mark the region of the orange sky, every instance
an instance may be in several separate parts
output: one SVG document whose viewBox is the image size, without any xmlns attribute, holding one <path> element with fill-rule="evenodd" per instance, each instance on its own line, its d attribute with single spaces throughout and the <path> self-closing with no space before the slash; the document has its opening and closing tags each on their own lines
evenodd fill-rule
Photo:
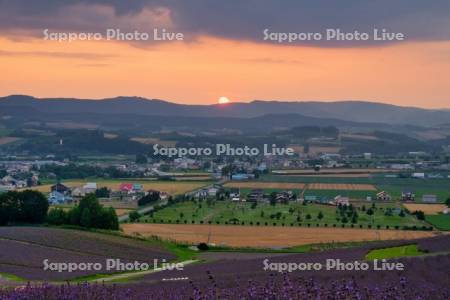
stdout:
<svg viewBox="0 0 450 300">
<path fill-rule="evenodd" d="M 390 46 L 359 48 L 327 48 L 261 44 L 249 42 L 223 40 L 204 37 L 196 42 L 169 42 L 145 48 L 135 47 L 125 43 L 109 41 L 80 41 L 68 43 L 36 39 L 12 40 L 0 38 L 0 67 L 2 74 L 0 81 L 0 95 L 26 94 L 38 97 L 62 97 L 95 98 L 115 97 L 121 95 L 163 99 L 181 103 L 216 103 L 220 96 L 225 96 L 234 101 L 271 100 L 365 100 L 402 105 L 439 108 L 444 107 L 450 108 L 450 42 L 439 42 L 401 43 Z"/>
</svg>

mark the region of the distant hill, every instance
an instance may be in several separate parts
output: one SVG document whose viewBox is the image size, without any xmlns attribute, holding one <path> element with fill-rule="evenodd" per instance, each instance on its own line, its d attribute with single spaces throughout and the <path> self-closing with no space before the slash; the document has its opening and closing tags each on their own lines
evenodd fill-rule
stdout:
<svg viewBox="0 0 450 300">
<path fill-rule="evenodd" d="M 450 123 L 450 110 L 432 110 L 410 107 L 403 107 L 392 105 L 359 101 L 319 102 L 305 101 L 299 102 L 255 101 L 248 103 L 232 103 L 224 105 L 186 105 L 173 103 L 161 100 L 149 99 L 134 97 L 121 97 L 99 100 L 54 98 L 38 99 L 33 97 L 20 95 L 13 95 L 0 98 L 0 112 L 4 110 L 31 110 L 43 113 L 60 114 L 94 113 L 103 114 L 128 114 L 150 116 L 216 117 L 243 118 L 259 117 L 264 115 L 289 114 L 298 114 L 307 117 L 333 119 L 348 122 L 399 124 L 418 126 L 433 126 Z"/>
</svg>

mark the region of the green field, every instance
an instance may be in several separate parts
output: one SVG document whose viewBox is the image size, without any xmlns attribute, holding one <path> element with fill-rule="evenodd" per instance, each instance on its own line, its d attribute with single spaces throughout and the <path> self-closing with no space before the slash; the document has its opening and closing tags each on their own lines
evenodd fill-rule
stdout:
<svg viewBox="0 0 450 300">
<path fill-rule="evenodd" d="M 305 226 L 341 226 L 346 221 L 345 226 L 350 228 L 352 217 L 346 215 L 345 218 L 338 213 L 335 206 L 316 204 L 310 204 L 304 205 L 300 203 L 278 204 L 273 206 L 265 203 L 258 203 L 253 209 L 251 203 L 233 203 L 229 201 L 216 201 L 204 202 L 185 201 L 167 207 L 157 211 L 150 216 L 145 216 L 139 221 L 144 222 L 167 223 L 207 224 L 210 222 L 213 224 L 232 224 L 257 225 L 275 225 L 296 226 L 300 225 Z M 357 227 L 368 228 L 369 224 L 372 228 L 377 228 L 378 224 L 383 229 L 387 228 L 394 229 L 397 225 L 400 229 L 404 226 L 415 226 L 420 227 L 429 225 L 407 214 L 403 217 L 395 214 L 391 216 L 386 216 L 385 212 L 387 208 L 395 208 L 394 205 L 383 204 L 376 207 L 373 215 L 369 215 L 362 209 L 362 205 L 355 208 L 358 215 L 357 222 L 352 226 Z M 318 217 L 320 212 L 323 218 Z M 370 205 L 365 206 L 368 209 Z"/>
<path fill-rule="evenodd" d="M 342 177 L 310 176 L 292 175 L 288 176 L 284 175 L 276 175 L 270 174 L 261 176 L 258 180 L 265 182 L 280 182 L 303 183 L 331 183 L 364 184 L 372 184 L 380 191 L 386 191 L 391 194 L 394 200 L 400 200 L 402 191 L 409 190 L 414 191 L 416 195 L 416 202 L 420 202 L 424 194 L 432 194 L 437 195 L 439 203 L 443 202 L 448 198 L 450 198 L 450 179 L 446 178 L 440 179 L 426 178 L 428 179 L 404 178 L 389 178 L 385 177 L 385 174 L 373 174 L 369 177 L 361 177 L 357 178 L 351 177 Z M 342 196 L 348 196 L 352 199 L 352 194 L 363 196 L 359 198 L 365 198 L 364 194 L 371 194 L 368 192 L 355 191 L 356 193 L 352 191 L 348 191 L 349 194 L 341 193 Z M 323 194 L 317 196 L 330 196 L 325 193 L 329 192 L 324 190 Z M 335 190 L 331 194 L 335 194 Z M 311 193 L 309 190 L 307 193 Z"/>
<path fill-rule="evenodd" d="M 435 215 L 426 215 L 426 221 L 428 222 L 437 228 L 441 230 L 450 230 L 450 214 L 445 215 L 443 214 L 439 214 Z"/>
<path fill-rule="evenodd" d="M 410 245 L 380 249 L 376 249 L 371 251 L 366 255 L 366 259 L 368 260 L 381 259 L 388 259 L 409 256 L 413 256 L 422 255 L 423 253 L 418 249 L 417 245 L 413 244 L 415 245 Z"/>
</svg>

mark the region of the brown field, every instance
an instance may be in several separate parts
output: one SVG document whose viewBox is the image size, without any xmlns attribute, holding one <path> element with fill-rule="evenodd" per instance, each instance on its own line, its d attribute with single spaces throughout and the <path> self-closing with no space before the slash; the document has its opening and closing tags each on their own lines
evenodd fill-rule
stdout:
<svg viewBox="0 0 450 300">
<path fill-rule="evenodd" d="M 383 169 L 363 168 L 359 169 L 345 168 L 326 169 L 324 168 L 317 172 L 311 169 L 293 169 L 279 170 L 275 170 L 271 171 L 274 173 L 287 174 L 296 174 L 303 175 L 301 174 L 310 175 L 315 175 L 338 174 L 363 174 L 380 173 L 393 172 L 393 170 Z"/>
<path fill-rule="evenodd" d="M 367 178 L 371 177 L 371 174 L 367 173 L 360 173 L 356 174 L 322 174 L 312 175 L 314 174 L 301 175 L 304 177 L 319 177 L 340 178 Z M 299 175 L 289 174 L 287 175 L 284 176 L 297 176 Z"/>
<path fill-rule="evenodd" d="M 408 210 L 412 212 L 417 211 L 422 211 L 426 214 L 436 214 L 443 211 L 443 210 L 447 208 L 447 206 L 443 204 L 418 204 L 410 203 L 406 203 L 404 204 L 403 204 Z"/>
<path fill-rule="evenodd" d="M 104 138 L 113 139 L 118 137 L 118 135 L 116 134 L 108 133 L 104 133 Z"/>
<path fill-rule="evenodd" d="M 150 145 L 151 144 L 158 144 L 165 147 L 173 147 L 177 144 L 176 143 L 175 141 L 170 141 L 162 140 L 155 138 L 136 137 L 134 137 L 129 140 L 137 142 L 144 144 Z"/>
<path fill-rule="evenodd" d="M 341 138 L 355 139 L 360 140 L 379 140 L 376 136 L 363 134 L 340 134 Z"/>
<path fill-rule="evenodd" d="M 380 240 L 401 239 L 411 239 L 434 236 L 434 232 L 418 231 L 371 230 L 365 229 L 321 228 L 281 227 L 261 227 L 249 226 L 217 225 L 208 226 L 204 225 L 186 225 L 164 224 L 123 224 L 121 227 L 125 233 L 130 235 L 157 236 L 166 239 L 190 243 L 206 242 L 210 235 L 210 242 L 219 245 L 223 245 L 237 247 L 287 247 L 321 243 Z"/>
<path fill-rule="evenodd" d="M 252 188 L 257 189 L 255 188 L 266 189 L 304 189 L 305 185 L 306 184 L 300 183 L 292 183 L 270 182 L 229 182 L 224 185 L 225 187 L 240 188 Z"/>
<path fill-rule="evenodd" d="M 370 191 L 377 191 L 376 187 L 370 184 L 347 184 L 325 183 L 310 183 L 312 184 L 308 184 L 308 188 L 314 190 L 351 190 Z"/>
<path fill-rule="evenodd" d="M 0 145 L 3 145 L 7 144 L 20 140 L 20 138 L 16 137 L 0 137 Z"/>
<path fill-rule="evenodd" d="M 107 180 L 69 180 L 61 182 L 65 185 L 72 188 L 81 186 L 89 182 L 97 182 L 97 188 L 106 187 L 112 190 L 119 190 L 120 185 L 122 182 L 139 183 L 143 185 L 144 190 L 154 189 L 155 190 L 163 191 L 171 195 L 183 194 L 190 191 L 197 189 L 208 184 L 207 182 L 197 181 L 189 181 L 185 182 L 181 181 L 153 181 L 131 180 L 118 181 L 114 180 L 109 181 Z M 36 186 L 31 188 L 31 189 L 40 191 L 44 193 L 49 193 L 50 191 L 51 183 L 46 185 Z"/>
<path fill-rule="evenodd" d="M 129 213 L 133 211 L 132 209 L 122 209 L 116 208 L 115 211 L 117 215 L 117 216 L 121 216 Z"/>
<path fill-rule="evenodd" d="M 99 126 L 95 124 L 85 123 L 65 122 L 46 122 L 46 126 L 53 128 L 75 129 L 97 129 L 98 127 Z"/>
</svg>

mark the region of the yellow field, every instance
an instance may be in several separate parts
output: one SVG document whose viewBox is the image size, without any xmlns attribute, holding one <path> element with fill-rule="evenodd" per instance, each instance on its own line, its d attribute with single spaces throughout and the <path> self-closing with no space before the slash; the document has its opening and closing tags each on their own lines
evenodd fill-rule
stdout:
<svg viewBox="0 0 450 300">
<path fill-rule="evenodd" d="M 436 214 L 442 212 L 445 208 L 446 210 L 447 206 L 443 204 L 420 204 L 408 203 L 404 203 L 406 204 L 402 204 L 411 212 L 418 211 L 422 211 L 426 214 Z"/>
<path fill-rule="evenodd" d="M 271 171 L 274 173 L 297 174 L 317 175 L 334 174 L 363 174 L 378 173 L 393 172 L 393 170 L 384 169 L 364 168 L 358 169 L 346 168 L 338 169 L 340 168 L 332 169 L 328 169 L 324 168 L 317 172 L 311 169 L 295 169 L 279 170 L 275 170 Z"/>
<path fill-rule="evenodd" d="M 65 185 L 72 188 L 82 186 L 88 182 L 97 182 L 97 188 L 106 187 L 112 190 L 119 190 L 120 184 L 123 182 L 135 183 L 139 183 L 143 185 L 144 190 L 148 190 L 152 189 L 165 192 L 171 195 L 176 195 L 185 193 L 199 188 L 208 184 L 207 182 L 197 181 L 191 181 L 187 182 L 179 181 L 147 181 L 137 180 L 139 181 L 127 180 L 120 181 L 112 180 L 68 180 L 61 182 Z M 46 185 L 36 186 L 31 188 L 31 189 L 40 191 L 44 193 L 50 193 L 51 184 Z"/>
<path fill-rule="evenodd" d="M 265 189 L 303 189 L 306 185 L 302 183 L 293 183 L 271 182 L 229 182 L 224 185 L 225 187 L 238 188 L 249 188 L 258 189 L 256 188 Z"/>
<path fill-rule="evenodd" d="M 144 144 L 150 145 L 157 144 L 166 147 L 173 147 L 177 144 L 175 143 L 177 142 L 173 141 L 160 140 L 156 138 L 134 137 L 130 139 L 130 140 Z"/>
<path fill-rule="evenodd" d="M 368 191 L 377 191 L 376 187 L 370 184 L 347 184 L 325 183 L 310 183 L 312 184 L 308 184 L 308 189 L 317 190 L 339 190 Z"/>
<path fill-rule="evenodd" d="M 237 247 L 287 247 L 321 243 L 363 241 L 401 239 L 413 239 L 433 236 L 434 232 L 420 231 L 375 230 L 363 229 L 325 228 L 281 227 L 268 227 L 221 225 L 186 225 L 164 224 L 123 224 L 121 227 L 125 233 L 130 235 L 157 236 L 166 239 L 189 243 L 197 243 L 209 241 L 218 245 L 223 245 Z"/>
</svg>

